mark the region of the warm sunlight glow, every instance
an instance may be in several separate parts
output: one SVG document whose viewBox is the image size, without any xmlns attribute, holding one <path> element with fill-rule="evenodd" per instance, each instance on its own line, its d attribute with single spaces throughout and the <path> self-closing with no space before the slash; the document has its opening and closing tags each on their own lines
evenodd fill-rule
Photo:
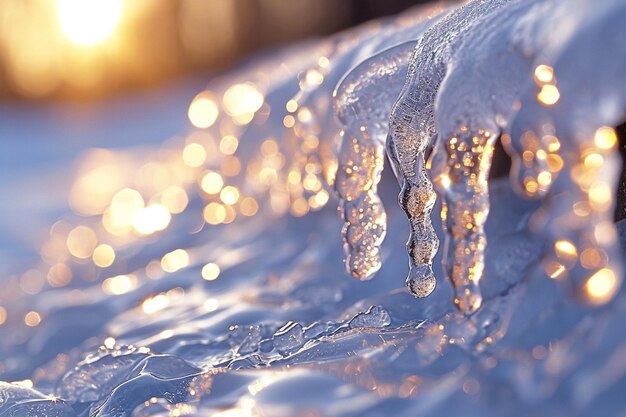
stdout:
<svg viewBox="0 0 626 417">
<path fill-rule="evenodd" d="M 105 229 L 110 233 L 119 236 L 126 234 L 133 229 L 134 216 L 144 208 L 144 201 L 140 193 L 134 189 L 124 188 L 115 194 L 110 205 L 103 214 L 102 221 Z"/>
<path fill-rule="evenodd" d="M 169 298 L 164 294 L 159 294 L 148 298 L 142 303 L 142 307 L 143 311 L 147 314 L 153 314 L 165 308 L 169 305 Z"/>
<path fill-rule="evenodd" d="M 81 259 L 86 259 L 92 256 L 92 254 L 97 245 L 97 238 L 95 232 L 90 228 L 86 226 L 78 226 L 69 232 L 66 242 L 67 246 L 70 253 L 75 257 Z"/>
<path fill-rule="evenodd" d="M 27 326 L 32 327 L 39 325 L 41 321 L 41 317 L 39 313 L 35 311 L 31 311 L 26 314 L 24 318 L 24 322 Z"/>
<path fill-rule="evenodd" d="M 204 265 L 201 271 L 201 274 L 204 280 L 211 281 L 217 279 L 220 274 L 220 269 L 218 265 L 214 263 L 209 263 L 205 265 Z"/>
<path fill-rule="evenodd" d="M 534 74 L 536 81 L 543 84 L 552 82 L 554 78 L 554 72 L 552 67 L 542 64 L 535 68 Z"/>
<path fill-rule="evenodd" d="M 565 240 L 559 240 L 554 244 L 555 251 L 559 258 L 566 258 L 564 259 L 572 258 L 576 258 L 578 254 L 577 248 L 572 242 Z"/>
<path fill-rule="evenodd" d="M 111 337 L 107 337 L 104 341 L 104 346 L 108 349 L 114 349 L 116 342 L 115 338 Z"/>
<path fill-rule="evenodd" d="M 188 112 L 189 121 L 196 127 L 201 128 L 207 128 L 213 125 L 217 119 L 219 112 L 218 106 L 210 93 L 201 93 L 195 97 L 190 106 Z"/>
<path fill-rule="evenodd" d="M 251 121 L 256 111 L 260 109 L 264 102 L 264 97 L 262 93 L 258 91 L 255 85 L 251 83 L 235 84 L 227 89 L 223 97 L 223 103 L 225 111 L 231 116 L 237 124 L 244 125 Z"/>
<path fill-rule="evenodd" d="M 102 284 L 102 289 L 106 294 L 115 295 L 119 295 L 124 294 L 130 291 L 136 287 L 136 278 L 132 275 L 120 275 L 105 279 Z"/>
<path fill-rule="evenodd" d="M 91 46 L 102 42 L 112 35 L 119 23 L 122 12 L 122 0 L 58 0 L 58 16 L 61 29 L 67 39 L 76 44 L 86 46 Z"/>
<path fill-rule="evenodd" d="M 615 293 L 618 287 L 618 282 L 614 272 L 611 269 L 603 268 L 590 277 L 586 283 L 584 289 L 589 301 L 595 304 L 602 304 L 610 300 Z"/>
<path fill-rule="evenodd" d="M 164 255 L 161 261 L 161 266 L 164 271 L 169 272 L 174 272 L 185 267 L 189 264 L 190 259 L 188 253 L 183 249 L 177 249 Z"/>
<path fill-rule="evenodd" d="M 189 199 L 186 192 L 182 187 L 176 186 L 171 186 L 166 189 L 163 192 L 160 199 L 162 205 L 163 205 L 168 209 L 170 213 L 175 214 L 183 212 L 188 205 Z"/>
<path fill-rule="evenodd" d="M 257 202 L 254 198 L 250 197 L 246 197 L 241 201 L 239 209 L 240 209 L 241 214 L 248 217 L 253 216 L 258 212 L 259 207 Z"/>
<path fill-rule="evenodd" d="M 221 190 L 220 194 L 220 198 L 224 204 L 232 205 L 234 204 L 239 200 L 240 194 L 237 188 L 233 186 L 226 186 Z"/>
<path fill-rule="evenodd" d="M 148 235 L 164 230 L 169 224 L 171 219 L 171 215 L 167 208 L 161 204 L 153 204 L 138 211 L 133 217 L 133 227 L 139 234 Z"/>
<path fill-rule="evenodd" d="M 183 151 L 183 160 L 186 165 L 193 168 L 201 166 L 205 161 L 207 156 L 204 148 L 201 144 L 195 143 L 191 143 L 186 145 Z"/>
<path fill-rule="evenodd" d="M 566 270 L 565 266 L 558 262 L 554 261 L 549 261 L 544 265 L 544 269 L 548 276 L 553 279 L 560 279 L 563 275 L 563 274 Z"/>
<path fill-rule="evenodd" d="M 208 194 L 215 194 L 219 193 L 222 188 L 224 184 L 223 180 L 220 174 L 212 171 L 206 173 L 201 180 L 201 186 L 202 190 Z"/>
<path fill-rule="evenodd" d="M 538 101 L 543 104 L 547 106 L 551 106 L 557 103 L 560 97 L 560 93 L 557 87 L 553 85 L 544 85 L 541 89 L 537 96 Z"/>
<path fill-rule="evenodd" d="M 113 248 L 109 245 L 105 244 L 100 244 L 102 245 L 97 246 L 93 252 L 92 258 L 95 265 L 102 268 L 105 268 L 109 266 L 114 262 L 115 258 L 115 252 Z"/>
<path fill-rule="evenodd" d="M 594 142 L 597 147 L 601 149 L 606 150 L 613 149 L 616 145 L 618 141 L 617 135 L 614 129 L 610 127 L 600 127 L 596 132 L 594 136 Z"/>
<path fill-rule="evenodd" d="M 207 223 L 212 225 L 216 225 L 221 223 L 225 220 L 227 216 L 227 212 L 225 207 L 220 204 L 215 202 L 211 202 L 204 208 L 203 213 L 204 218 Z"/>
</svg>

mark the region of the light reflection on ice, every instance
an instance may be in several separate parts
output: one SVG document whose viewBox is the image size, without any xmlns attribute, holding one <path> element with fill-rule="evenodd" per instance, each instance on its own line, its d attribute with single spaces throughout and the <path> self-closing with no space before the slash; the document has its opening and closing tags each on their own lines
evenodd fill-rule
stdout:
<svg viewBox="0 0 626 417">
<path fill-rule="evenodd" d="M 626 12 L 618 0 L 597 4 L 538 1 L 471 2 L 447 13 L 437 5 L 261 58 L 212 83 L 192 101 L 187 113 L 194 128 L 185 136 L 154 147 L 91 151 L 81 159 L 68 202 L 77 215 L 67 215 L 54 224 L 41 251 L 43 263 L 29 269 L 3 290 L 0 311 L 1 349 L 0 378 L 27 382 L 0 385 L 0 416 L 28 414 L 51 415 L 294 415 L 311 411 L 326 415 L 493 415 L 575 411 L 584 415 L 614 415 L 620 409 L 625 373 L 620 366 L 626 339 L 621 320 L 625 307 L 620 290 L 625 225 L 611 222 L 618 140 L 614 127 L 624 120 L 624 92 L 615 86 L 623 78 L 621 20 Z M 400 207 L 409 215 L 409 291 L 426 299 L 416 300 L 403 287 L 406 223 L 394 201 L 395 179 L 381 176 L 386 151 L 401 186 Z M 488 179 L 494 145 L 500 137 L 513 161 L 511 182 Z M 341 275 L 339 221 L 330 207 L 333 189 L 340 197 L 347 272 L 367 282 L 350 281 Z M 437 254 L 439 238 L 446 236 L 446 253 Z M 563 21 L 558 37 L 545 35 Z"/>
</svg>

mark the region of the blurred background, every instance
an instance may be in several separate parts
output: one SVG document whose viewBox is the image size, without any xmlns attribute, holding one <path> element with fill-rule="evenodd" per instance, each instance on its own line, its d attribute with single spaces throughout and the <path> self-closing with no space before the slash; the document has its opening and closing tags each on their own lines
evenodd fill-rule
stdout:
<svg viewBox="0 0 626 417">
<path fill-rule="evenodd" d="M 228 72 L 240 61 L 252 60 L 286 45 L 328 35 L 373 19 L 396 14 L 425 0 L 0 0 L 0 197 L 0 276 L 8 276 L 33 264 L 40 256 L 50 236 L 50 226 L 70 212 L 86 215 L 72 205 L 72 192 L 91 166 L 109 167 L 104 179 L 94 178 L 85 189 L 104 191 L 120 185 L 115 179 L 130 182 L 137 172 L 122 169 L 131 155 L 143 155 L 154 146 L 171 146 L 184 140 L 193 121 L 190 105 L 212 78 Z M 91 201 L 93 193 L 82 193 L 82 200 Z"/>
<path fill-rule="evenodd" d="M 189 74 L 210 73 L 226 68 L 236 60 L 255 51 L 309 37 L 326 35 L 371 19 L 396 13 L 425 0 L 139 0 L 0 0 L 0 100 L 34 99 L 82 101 L 98 99 L 116 92 L 150 88 Z"/>
</svg>

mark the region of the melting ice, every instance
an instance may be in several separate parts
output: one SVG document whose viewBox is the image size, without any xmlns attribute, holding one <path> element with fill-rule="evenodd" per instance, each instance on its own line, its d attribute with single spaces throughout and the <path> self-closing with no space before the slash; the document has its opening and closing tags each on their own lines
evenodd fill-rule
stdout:
<svg viewBox="0 0 626 417">
<path fill-rule="evenodd" d="M 621 322 L 626 307 L 621 287 L 626 225 L 612 221 L 619 160 L 616 151 L 626 113 L 626 92 L 623 88 L 626 6 L 621 2 L 501 1 L 416 9 L 389 20 L 365 25 L 321 41 L 293 46 L 235 69 L 200 92 L 188 111 L 194 127 L 185 136 L 151 149 L 95 150 L 83 158 L 68 200 L 74 212 L 55 222 L 41 252 L 43 261 L 8 283 L 2 293 L 1 361 L 0 382 L 0 416 L 209 415 L 448 415 L 616 415 L 623 410 L 625 330 Z M 510 180 L 489 178 L 499 141 L 512 161 Z M 339 199 L 342 229 L 331 208 L 333 191 Z M 345 279 L 339 249 L 343 243 L 346 271 L 358 280 Z M 394 175 L 382 175 L 387 157 Z"/>
</svg>

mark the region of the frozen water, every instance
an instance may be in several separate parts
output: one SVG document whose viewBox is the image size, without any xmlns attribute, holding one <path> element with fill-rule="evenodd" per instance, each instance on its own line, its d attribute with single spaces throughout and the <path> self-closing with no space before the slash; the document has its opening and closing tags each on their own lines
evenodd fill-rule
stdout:
<svg viewBox="0 0 626 417">
<path fill-rule="evenodd" d="M 618 166 L 616 127 L 626 119 L 626 92 L 623 88 L 626 7 L 618 0 L 566 2 L 554 0 L 471 2 L 448 10 L 435 5 L 255 59 L 214 81 L 194 99 L 212 103 L 209 128 L 197 128 L 162 144 L 113 150 L 96 149 L 82 157 L 69 196 L 72 210 L 55 221 L 40 252 L 42 260 L 6 276 L 1 294 L 0 378 L 14 383 L 0 383 L 0 416 L 213 415 L 445 416 L 572 415 L 614 416 L 626 412 L 621 394 L 626 387 L 623 270 L 626 223 L 612 223 L 613 194 Z M 498 139 L 512 158 L 511 181 L 489 178 Z M 343 229 L 332 208 L 331 190 L 338 196 Z M 359 281 L 343 277 L 342 243 L 348 272 Z M 387 155 L 395 176 L 382 174 Z M 402 285 L 409 253 L 408 289 Z M 33 174 L 32 184 L 49 178 Z M 446 238 L 445 250 L 438 251 L 440 238 Z"/>
<path fill-rule="evenodd" d="M 387 311 L 382 306 L 372 306 L 366 311 L 358 314 L 348 322 L 349 327 L 353 329 L 358 328 L 380 328 L 388 326 L 391 322 L 391 319 Z"/>
<path fill-rule="evenodd" d="M 466 34 L 477 20 L 482 19 L 505 2 L 472 2 L 452 12 L 425 34 L 419 41 L 411 59 L 406 82 L 391 114 L 388 145 L 392 162 L 403 179 L 400 202 L 409 219 L 411 232 L 407 245 L 410 261 L 410 267 L 407 285 L 416 296 L 422 297 L 428 295 L 434 288 L 434 276 L 431 264 L 440 244 L 431 224 L 430 216 L 435 197 L 432 184 L 426 172 L 426 152 L 434 145 L 437 132 L 435 124 L 435 100 L 441 84 L 453 59 L 455 50 L 459 49 Z M 486 219 L 485 202 L 476 202 L 476 206 L 468 209 L 464 205 L 469 194 L 468 190 L 453 203 L 446 197 L 441 212 L 446 214 L 447 230 L 455 235 L 448 242 L 446 265 L 446 272 L 455 287 L 455 303 L 464 311 L 473 312 L 480 306 L 481 300 L 478 282 L 482 273 L 482 263 L 470 258 L 480 254 L 485 246 L 482 225 Z M 476 175 L 481 164 L 468 160 L 473 157 L 467 152 L 467 160 L 454 162 L 463 172 L 457 173 L 459 189 L 443 195 L 462 192 L 469 177 L 476 178 L 476 185 L 486 183 Z M 460 152 L 473 151 L 474 158 L 483 154 L 485 143 L 477 143 L 469 149 L 460 148 Z M 486 187 L 482 186 L 475 194 L 481 199 L 486 195 Z M 465 248 L 470 248 L 470 257 L 465 254 Z M 476 132 L 469 132 L 470 141 Z M 487 169 L 490 161 L 485 161 Z M 470 199 L 470 205 L 476 199 Z"/>
<path fill-rule="evenodd" d="M 296 322 L 288 322 L 274 334 L 273 339 L 274 346 L 279 353 L 285 356 L 292 352 L 303 345 L 305 340 L 302 325 Z"/>
</svg>

